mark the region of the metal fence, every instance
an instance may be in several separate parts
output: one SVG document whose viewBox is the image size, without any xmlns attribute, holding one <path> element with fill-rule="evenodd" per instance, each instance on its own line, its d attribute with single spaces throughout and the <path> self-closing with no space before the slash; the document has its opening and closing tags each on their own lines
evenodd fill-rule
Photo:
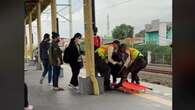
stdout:
<svg viewBox="0 0 195 110">
<path fill-rule="evenodd" d="M 151 63 L 156 64 L 165 64 L 172 65 L 172 55 L 161 55 L 151 54 Z"/>
</svg>

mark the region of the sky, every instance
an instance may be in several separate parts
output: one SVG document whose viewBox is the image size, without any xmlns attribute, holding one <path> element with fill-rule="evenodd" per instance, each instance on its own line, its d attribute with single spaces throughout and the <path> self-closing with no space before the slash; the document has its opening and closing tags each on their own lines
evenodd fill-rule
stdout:
<svg viewBox="0 0 195 110">
<path fill-rule="evenodd" d="M 95 0 L 96 18 L 96 24 L 98 28 L 98 34 L 101 36 L 107 35 L 108 31 L 107 30 L 107 17 L 109 14 L 110 28 L 109 32 L 111 35 L 111 32 L 114 27 L 124 23 L 130 25 L 134 27 L 134 33 L 136 33 L 144 29 L 145 24 L 149 24 L 152 20 L 156 19 L 160 19 L 160 21 L 172 22 L 172 0 Z M 77 32 L 84 33 L 84 26 L 83 5 L 83 0 L 72 0 L 73 9 L 73 34 Z M 42 21 L 42 35 L 45 33 L 51 33 L 51 21 L 50 6 L 43 12 L 41 17 Z M 62 37 L 69 38 L 69 25 L 68 21 L 59 16 L 58 15 L 59 21 L 59 28 L 60 34 Z M 57 6 L 57 11 L 62 10 L 58 13 L 68 18 L 69 17 L 68 8 L 68 7 Z M 57 4 L 68 4 L 68 0 L 57 0 Z M 37 21 L 33 22 L 33 31 L 35 37 L 37 35 L 36 28 L 36 22 Z M 36 42 L 36 37 L 34 39 Z M 27 28 L 28 30 L 28 25 Z"/>
</svg>

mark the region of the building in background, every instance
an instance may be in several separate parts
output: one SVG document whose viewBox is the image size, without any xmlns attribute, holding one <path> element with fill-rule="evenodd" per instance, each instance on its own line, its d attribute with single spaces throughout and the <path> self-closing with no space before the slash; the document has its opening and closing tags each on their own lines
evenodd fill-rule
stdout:
<svg viewBox="0 0 195 110">
<path fill-rule="evenodd" d="M 152 24 L 146 24 L 145 27 L 145 31 L 144 42 L 147 43 L 155 43 L 161 46 L 167 46 L 171 44 L 172 44 L 172 23 L 170 22 L 162 22 L 158 19 L 156 20 L 154 20 L 150 23 Z"/>
<path fill-rule="evenodd" d="M 131 37 L 133 38 L 129 37 L 124 39 L 123 38 L 122 43 L 124 43 L 128 45 L 142 44 L 144 43 L 144 38 L 140 37 Z"/>
</svg>

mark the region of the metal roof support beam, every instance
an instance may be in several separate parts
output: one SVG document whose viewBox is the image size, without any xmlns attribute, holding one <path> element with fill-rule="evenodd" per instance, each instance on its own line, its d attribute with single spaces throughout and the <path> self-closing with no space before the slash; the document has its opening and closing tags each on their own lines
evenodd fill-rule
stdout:
<svg viewBox="0 0 195 110">
<path fill-rule="evenodd" d="M 72 0 L 69 0 L 69 37 L 71 38 L 73 36 L 72 27 Z"/>
<path fill-rule="evenodd" d="M 41 3 L 39 1 L 37 4 L 37 27 L 38 41 L 38 45 L 40 43 L 42 38 L 41 37 L 42 33 L 41 35 Z"/>
<path fill-rule="evenodd" d="M 99 88 L 95 73 L 95 69 L 94 52 L 93 35 L 92 18 L 92 1 L 90 0 L 84 0 L 84 14 L 85 30 L 85 43 L 86 59 L 86 70 L 87 76 L 89 76 L 93 84 L 94 93 L 95 95 L 99 95 Z"/>
<path fill-rule="evenodd" d="M 57 32 L 57 24 L 56 17 L 57 19 L 56 15 L 57 17 L 56 8 L 56 0 L 51 0 L 51 12 L 52 26 L 52 32 Z"/>
<path fill-rule="evenodd" d="M 29 24 L 29 49 L 28 49 L 30 60 L 34 59 L 33 58 L 33 41 L 31 40 L 33 40 L 32 36 L 33 38 L 32 33 L 32 13 L 30 13 L 29 16 L 29 22 L 28 20 Z"/>
<path fill-rule="evenodd" d="M 27 56 L 27 42 L 26 29 L 26 18 L 24 21 L 24 57 L 26 60 Z"/>
<path fill-rule="evenodd" d="M 41 70 L 41 64 L 40 56 L 39 53 L 40 55 L 39 51 L 40 53 L 39 48 L 40 50 L 39 46 L 39 45 L 41 42 L 42 37 L 40 36 L 42 36 L 41 31 L 41 3 L 40 0 L 37 4 L 37 32 L 38 46 L 38 57 L 37 70 Z"/>
</svg>

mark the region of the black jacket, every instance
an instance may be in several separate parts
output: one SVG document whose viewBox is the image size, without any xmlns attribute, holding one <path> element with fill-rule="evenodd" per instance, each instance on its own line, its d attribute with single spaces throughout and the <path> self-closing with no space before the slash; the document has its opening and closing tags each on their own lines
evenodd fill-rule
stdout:
<svg viewBox="0 0 195 110">
<path fill-rule="evenodd" d="M 48 50 L 49 52 L 50 43 L 45 41 L 42 41 L 40 44 L 40 58 L 43 62 L 43 60 L 48 60 L 49 59 L 49 55 Z"/>
<path fill-rule="evenodd" d="M 83 53 L 83 50 L 82 52 L 79 44 L 79 48 L 78 50 L 77 46 L 73 40 L 71 40 L 71 41 L 68 48 L 69 60 L 70 65 L 71 63 L 75 63 L 79 61 L 78 60 L 79 56 Z"/>
</svg>

